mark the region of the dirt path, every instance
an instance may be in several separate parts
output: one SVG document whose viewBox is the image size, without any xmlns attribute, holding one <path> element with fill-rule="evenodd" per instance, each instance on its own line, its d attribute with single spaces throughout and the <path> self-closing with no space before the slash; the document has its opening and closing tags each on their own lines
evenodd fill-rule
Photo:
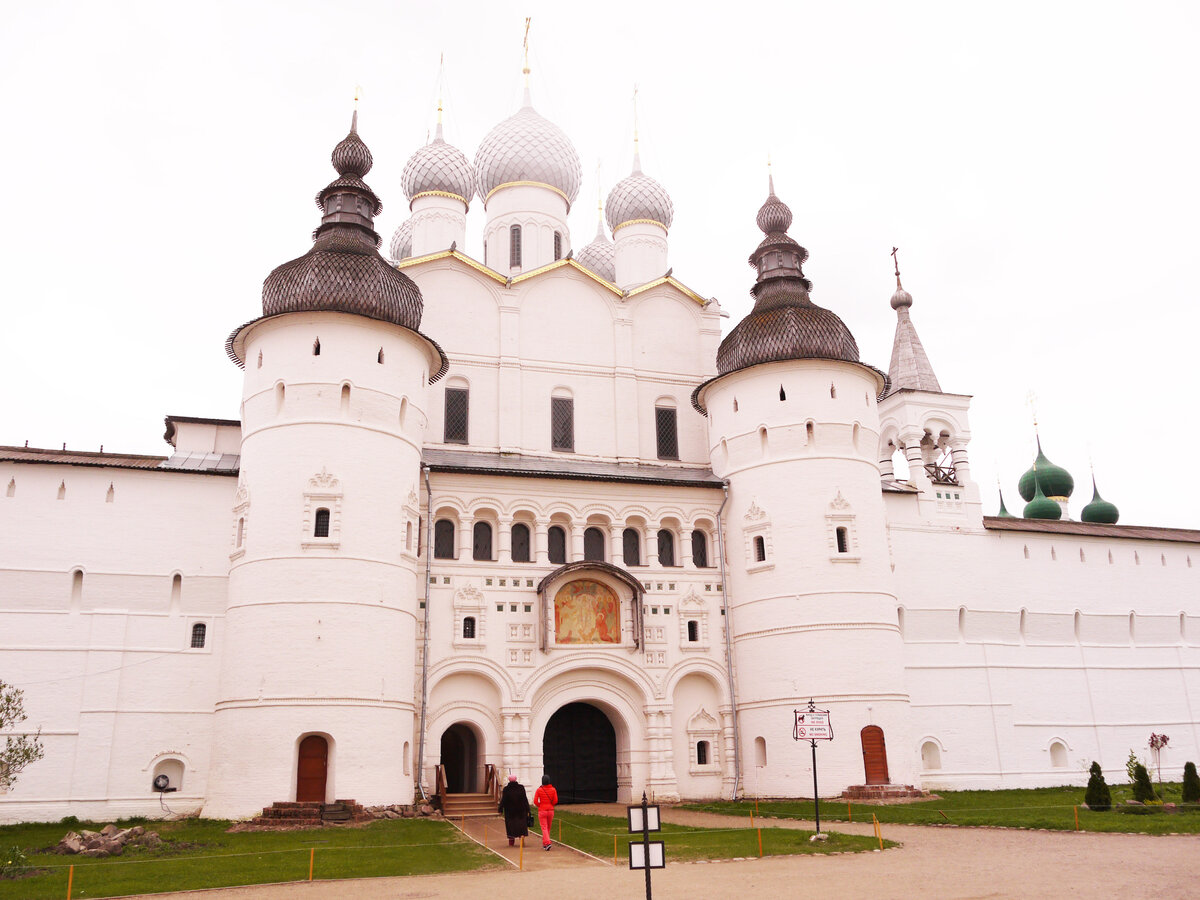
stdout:
<svg viewBox="0 0 1200 900">
<path fill-rule="evenodd" d="M 902 842 L 902 847 L 874 853 L 803 857 L 779 857 L 711 863 L 671 864 L 668 841 L 668 869 L 653 872 L 654 896 L 660 900 L 735 897 L 868 897 L 878 900 L 936 897 L 940 900 L 982 900 L 986 898 L 1154 898 L 1158 900 L 1191 900 L 1200 894 L 1195 873 L 1200 854 L 1200 835 L 1153 836 L 972 828 L 886 825 L 884 838 Z M 506 871 L 253 887 L 203 892 L 204 900 L 412 900 L 423 898 L 486 900 L 515 896 L 543 896 L 556 898 L 635 897 L 643 895 L 643 873 L 596 862 L 581 862 L 565 868 L 546 868 L 539 871 Z M 747 819 L 676 810 L 664 810 L 664 820 L 681 824 L 718 827 L 745 826 Z M 835 830 L 871 834 L 871 825 L 836 823 Z M 811 827 L 810 823 L 763 819 L 773 827 Z M 558 849 L 547 854 L 536 850 L 531 855 L 559 858 Z"/>
</svg>

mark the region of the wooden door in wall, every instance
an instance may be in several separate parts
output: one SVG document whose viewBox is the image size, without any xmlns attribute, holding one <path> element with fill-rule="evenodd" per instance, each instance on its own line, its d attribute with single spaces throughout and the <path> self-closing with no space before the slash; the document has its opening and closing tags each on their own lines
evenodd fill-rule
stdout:
<svg viewBox="0 0 1200 900">
<path fill-rule="evenodd" d="M 297 776 L 296 801 L 301 802 L 311 801 L 324 802 L 326 797 L 328 745 L 324 737 L 317 735 L 310 735 L 302 740 L 299 749 Z"/>
<path fill-rule="evenodd" d="M 890 784 L 888 771 L 884 733 L 880 727 L 872 725 L 863 728 L 860 735 L 864 765 L 866 784 Z"/>
</svg>

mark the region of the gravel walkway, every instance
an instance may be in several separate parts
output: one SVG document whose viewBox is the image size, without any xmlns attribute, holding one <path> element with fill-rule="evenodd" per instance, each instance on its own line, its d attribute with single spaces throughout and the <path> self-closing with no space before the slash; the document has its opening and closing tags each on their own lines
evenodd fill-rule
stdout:
<svg viewBox="0 0 1200 900">
<path fill-rule="evenodd" d="M 903 843 L 899 848 L 874 853 L 803 857 L 778 857 L 710 863 L 671 864 L 668 841 L 668 869 L 653 872 L 653 894 L 659 900 L 736 897 L 868 897 L 879 900 L 933 897 L 943 900 L 981 900 L 985 898 L 1154 898 L 1158 900 L 1190 900 L 1200 895 L 1196 872 L 1200 859 L 1200 835 L 1160 836 L 1030 831 L 1004 829 L 886 825 L 883 837 Z M 644 874 L 571 855 L 578 864 L 539 871 L 500 871 L 253 887 L 161 896 L 230 900 L 410 900 L 423 897 L 486 900 L 517 896 L 568 898 L 641 897 L 644 890 Z M 720 827 L 747 826 L 747 819 L 664 808 L 664 820 L 680 824 Z M 763 819 L 763 827 L 812 828 L 811 823 Z M 872 825 L 836 823 L 836 831 L 872 834 Z M 579 812 L 599 812 L 601 807 L 572 807 Z M 616 805 L 603 808 L 607 812 L 624 809 Z M 568 854 L 555 857 L 561 866 Z"/>
</svg>

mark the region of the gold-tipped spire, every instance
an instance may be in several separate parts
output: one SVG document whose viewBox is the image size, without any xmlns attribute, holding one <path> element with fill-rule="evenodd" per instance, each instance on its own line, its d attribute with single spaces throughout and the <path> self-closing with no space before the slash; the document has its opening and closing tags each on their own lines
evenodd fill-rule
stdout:
<svg viewBox="0 0 1200 900">
<path fill-rule="evenodd" d="M 526 17 L 525 22 L 525 30 L 523 43 L 524 57 L 523 73 L 525 77 L 525 85 L 528 89 L 529 83 L 530 68 L 529 61 L 529 34 L 531 22 L 531 17 Z"/>
<path fill-rule="evenodd" d="M 444 60 L 444 52 L 441 52 L 439 59 L 438 92 L 437 115 L 437 128 L 440 135 L 443 118 L 443 104 L 445 77 Z"/>
<path fill-rule="evenodd" d="M 357 134 L 357 120 L 360 96 L 362 92 L 362 86 L 356 84 L 355 88 L 352 117 L 351 132 Z"/>
</svg>

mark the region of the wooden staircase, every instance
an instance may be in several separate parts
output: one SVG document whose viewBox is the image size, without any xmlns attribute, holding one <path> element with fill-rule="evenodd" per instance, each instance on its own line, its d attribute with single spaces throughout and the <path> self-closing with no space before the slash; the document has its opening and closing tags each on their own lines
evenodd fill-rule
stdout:
<svg viewBox="0 0 1200 900">
<path fill-rule="evenodd" d="M 484 793 L 448 793 L 443 796 L 442 803 L 442 811 L 445 818 L 455 819 L 488 816 L 494 817 L 498 815 L 497 808 L 497 801 L 491 793 Z"/>
</svg>

